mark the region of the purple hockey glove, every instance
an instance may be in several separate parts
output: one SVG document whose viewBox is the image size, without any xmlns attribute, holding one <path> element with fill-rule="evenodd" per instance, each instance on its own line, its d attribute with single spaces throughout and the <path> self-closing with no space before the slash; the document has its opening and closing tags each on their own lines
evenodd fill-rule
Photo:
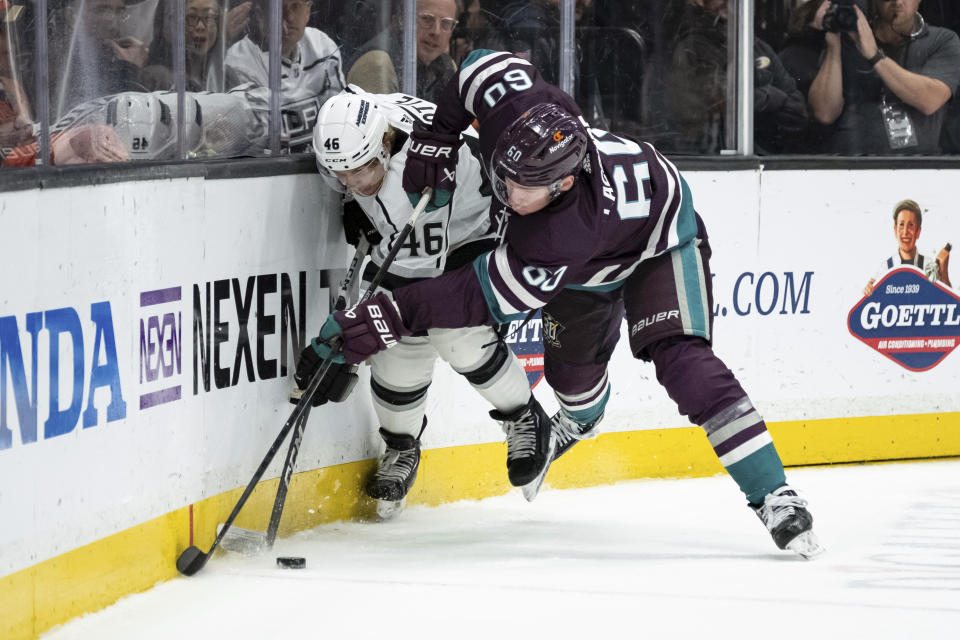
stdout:
<svg viewBox="0 0 960 640">
<path fill-rule="evenodd" d="M 350 309 L 336 312 L 330 315 L 321 331 L 321 336 L 328 338 L 339 334 L 343 340 L 342 353 L 347 364 L 357 364 L 395 344 L 400 338 L 411 334 L 402 323 L 399 311 L 394 303 L 386 294 L 378 293 L 366 301 Z"/>
<path fill-rule="evenodd" d="M 431 201 L 426 208 L 428 212 L 447 205 L 451 198 L 456 185 L 456 169 L 458 161 L 459 134 L 444 134 L 421 128 L 414 128 L 411 134 L 406 163 L 403 175 L 402 186 L 413 206 L 417 204 L 425 187 L 432 187 L 434 191 Z"/>
</svg>

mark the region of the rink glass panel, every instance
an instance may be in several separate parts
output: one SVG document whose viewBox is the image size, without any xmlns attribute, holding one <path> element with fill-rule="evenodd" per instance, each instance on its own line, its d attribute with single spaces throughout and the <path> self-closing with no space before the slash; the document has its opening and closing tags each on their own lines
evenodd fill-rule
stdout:
<svg viewBox="0 0 960 640">
<path fill-rule="evenodd" d="M 34 142 L 34 128 L 37 123 L 33 100 L 36 88 L 33 61 L 36 55 L 34 37 L 28 28 L 33 24 L 31 7 L 22 5 L 0 6 L 0 160 L 4 160 L 18 149 Z"/>
<path fill-rule="evenodd" d="M 333 85 L 317 92 L 311 105 L 285 103 L 282 54 L 285 12 L 307 16 L 307 27 L 323 33 L 337 48 L 342 76 L 372 91 L 406 91 L 430 99 L 472 48 L 507 49 L 538 64 L 545 78 L 570 89 L 593 125 L 647 140 L 669 155 L 800 154 L 823 153 L 815 143 L 822 131 L 810 122 L 800 133 L 776 130 L 771 141 L 757 113 L 738 109 L 739 44 L 755 35 L 781 57 L 791 41 L 790 14 L 807 4 L 802 0 L 759 0 L 753 4 L 752 35 L 738 32 L 739 0 L 709 0 L 701 9 L 681 0 L 462 0 L 450 16 L 444 0 L 311 0 L 47 0 L 45 14 L 37 15 L 35 1 L 7 0 L 0 21 L 0 76 L 4 104 L 0 132 L 5 169 L 42 164 L 36 146 L 47 124 L 55 165 L 152 160 L 170 162 L 205 158 L 254 157 L 309 152 L 308 140 L 318 106 L 339 88 Z M 246 86 L 230 78 L 226 65 L 230 50 L 248 39 L 262 53 L 264 69 L 259 81 Z M 956 28 L 959 20 L 949 3 L 929 0 L 919 9 L 929 25 Z M 38 88 L 38 32 L 48 34 L 46 87 Z M 944 131 L 957 129 L 956 99 L 949 104 Z M 756 148 L 738 143 L 737 133 L 745 128 L 753 132 Z M 49 100 L 49 116 L 42 121 L 38 90 Z M 797 77 L 798 89 L 805 94 L 809 84 Z M 103 100 L 122 92 L 123 99 Z"/>
</svg>

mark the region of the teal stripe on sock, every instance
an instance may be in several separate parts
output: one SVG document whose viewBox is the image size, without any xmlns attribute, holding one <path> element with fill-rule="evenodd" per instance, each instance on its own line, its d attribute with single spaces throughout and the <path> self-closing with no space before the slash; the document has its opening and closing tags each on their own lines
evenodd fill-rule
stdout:
<svg viewBox="0 0 960 640">
<path fill-rule="evenodd" d="M 563 411 L 577 422 L 583 425 L 588 424 L 595 421 L 601 417 L 605 411 L 605 407 L 610 397 L 611 385 L 608 383 L 605 393 L 598 403 L 587 409 L 572 411 L 565 407 Z"/>
<path fill-rule="evenodd" d="M 749 503 L 756 505 L 762 503 L 766 495 L 786 483 L 784 470 L 782 462 L 773 444 L 766 445 L 743 459 L 727 467 L 728 472 L 746 496 Z"/>
</svg>

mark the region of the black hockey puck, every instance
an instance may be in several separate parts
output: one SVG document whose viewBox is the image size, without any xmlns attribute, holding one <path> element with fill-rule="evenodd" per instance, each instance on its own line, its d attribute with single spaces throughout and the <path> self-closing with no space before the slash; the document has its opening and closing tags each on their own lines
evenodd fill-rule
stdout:
<svg viewBox="0 0 960 640">
<path fill-rule="evenodd" d="M 305 568 L 306 562 L 304 557 L 277 557 L 276 561 L 278 566 L 282 568 L 299 569 Z"/>
</svg>

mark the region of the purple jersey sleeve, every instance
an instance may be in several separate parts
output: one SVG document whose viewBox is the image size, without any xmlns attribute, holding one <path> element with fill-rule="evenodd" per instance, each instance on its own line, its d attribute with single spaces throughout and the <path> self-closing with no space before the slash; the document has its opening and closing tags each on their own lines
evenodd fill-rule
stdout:
<svg viewBox="0 0 960 640">
<path fill-rule="evenodd" d="M 501 132 L 525 111 L 535 105 L 546 102 L 558 103 L 573 115 L 580 116 L 581 112 L 573 99 L 558 88 L 546 82 L 531 63 L 510 53 L 487 50 L 474 50 L 464 60 L 458 72 L 447 86 L 439 99 L 434 121 L 434 130 L 443 133 L 459 133 L 475 120 L 479 123 L 481 150 L 485 162 L 489 163 L 491 153 Z"/>
<path fill-rule="evenodd" d="M 394 291 L 394 297 L 406 327 L 415 332 L 430 328 L 453 328 L 505 322 L 523 317 L 528 311 L 542 307 L 568 283 L 576 280 L 579 268 L 575 265 L 536 266 L 524 262 L 507 243 L 492 251 L 479 256 L 472 264 L 437 278 L 422 281 Z"/>
<path fill-rule="evenodd" d="M 467 326 L 479 326 L 489 324 L 494 320 L 485 301 L 483 289 L 472 264 L 465 266 L 436 278 L 428 279 L 393 290 L 393 297 L 400 311 L 403 324 L 412 332 L 422 331 L 429 328 L 457 328 Z"/>
</svg>

